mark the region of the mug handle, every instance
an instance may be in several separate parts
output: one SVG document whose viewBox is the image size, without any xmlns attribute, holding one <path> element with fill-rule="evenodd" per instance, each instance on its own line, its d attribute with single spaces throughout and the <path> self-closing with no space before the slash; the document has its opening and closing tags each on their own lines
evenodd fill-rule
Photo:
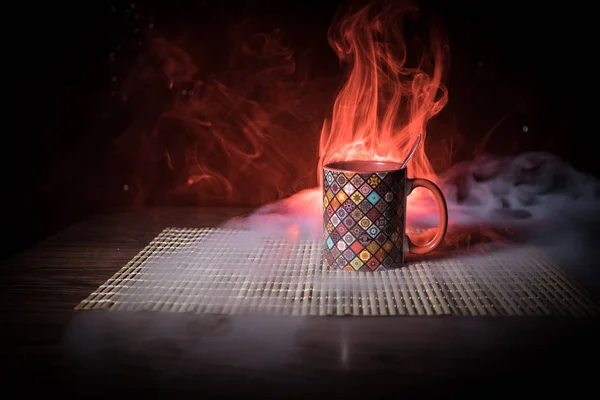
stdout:
<svg viewBox="0 0 600 400">
<path fill-rule="evenodd" d="M 422 187 L 429 190 L 433 195 L 438 205 L 440 224 L 434 237 L 427 243 L 423 245 L 418 245 L 412 242 L 410 238 L 406 235 L 408 246 L 408 252 L 415 254 L 425 254 L 431 252 L 440 245 L 446 233 L 448 224 L 448 217 L 447 206 L 443 194 L 437 185 L 429 180 L 421 178 L 407 179 L 408 186 L 407 197 L 416 187 Z"/>
</svg>

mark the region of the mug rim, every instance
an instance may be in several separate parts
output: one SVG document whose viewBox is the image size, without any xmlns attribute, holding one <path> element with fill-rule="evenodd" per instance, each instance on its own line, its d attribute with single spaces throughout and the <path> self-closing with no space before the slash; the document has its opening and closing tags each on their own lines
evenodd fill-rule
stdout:
<svg viewBox="0 0 600 400">
<path fill-rule="evenodd" d="M 396 172 L 404 170 L 406 168 L 400 168 L 401 164 L 396 162 L 388 161 L 364 160 L 350 160 L 346 161 L 339 161 L 327 163 L 323 168 L 331 171 L 338 172 L 363 173 L 381 173 Z"/>
</svg>

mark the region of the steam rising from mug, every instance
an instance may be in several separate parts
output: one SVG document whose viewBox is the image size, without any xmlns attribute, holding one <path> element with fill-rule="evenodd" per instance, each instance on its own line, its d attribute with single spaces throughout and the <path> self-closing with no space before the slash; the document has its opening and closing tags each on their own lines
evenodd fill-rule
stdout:
<svg viewBox="0 0 600 400">
<path fill-rule="evenodd" d="M 576 170 L 559 158 L 547 153 L 535 152 L 512 157 L 483 156 L 471 161 L 460 163 L 439 175 L 437 181 L 443 192 L 448 205 L 450 226 L 480 224 L 490 226 L 526 226 L 531 223 L 560 218 L 580 220 L 598 212 L 600 199 L 600 182 L 593 176 Z M 318 189 L 309 189 L 283 200 L 263 206 L 246 219 L 230 221 L 231 226 L 244 226 L 251 229 L 278 231 L 296 223 L 301 235 L 312 236 L 321 234 L 322 203 L 317 199 L 322 195 Z M 428 227 L 434 224 L 435 215 L 424 213 L 413 215 L 409 212 L 408 219 L 418 227 Z"/>
<path fill-rule="evenodd" d="M 448 207 L 449 226 L 446 241 L 454 241 L 467 227 L 471 236 L 474 230 L 484 233 L 493 228 L 508 230 L 512 239 L 535 243 L 545 247 L 564 262 L 579 270 L 586 270 L 586 277 L 598 269 L 594 265 L 592 253 L 594 249 L 593 241 L 599 239 L 600 213 L 600 181 L 592 175 L 578 171 L 555 155 L 539 152 L 531 152 L 512 157 L 483 156 L 471 161 L 460 163 L 439 175 L 437 182 L 443 191 Z M 263 206 L 247 218 L 228 221 L 226 226 L 284 235 L 289 234 L 291 226 L 296 237 L 320 237 L 322 233 L 322 215 L 321 191 L 316 189 L 302 191 L 292 197 Z M 427 229 L 437 225 L 438 217 L 433 206 L 415 210 L 407 210 L 407 224 L 412 229 Z"/>
</svg>

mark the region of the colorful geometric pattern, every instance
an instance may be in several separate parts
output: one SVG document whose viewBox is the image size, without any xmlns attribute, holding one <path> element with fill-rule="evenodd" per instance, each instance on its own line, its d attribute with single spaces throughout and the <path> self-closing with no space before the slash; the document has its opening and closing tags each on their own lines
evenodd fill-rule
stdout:
<svg viewBox="0 0 600 400">
<path fill-rule="evenodd" d="M 403 251 L 405 211 L 405 194 L 406 170 L 372 173 L 335 171 L 324 168 L 323 193 L 324 217 L 324 259 L 326 264 L 332 268 L 356 271 L 374 271 L 402 267 L 404 258 Z"/>
</svg>

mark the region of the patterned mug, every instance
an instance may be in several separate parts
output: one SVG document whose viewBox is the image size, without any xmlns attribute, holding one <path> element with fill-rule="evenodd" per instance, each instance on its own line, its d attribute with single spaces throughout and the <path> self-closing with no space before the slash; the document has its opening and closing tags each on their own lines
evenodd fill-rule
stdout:
<svg viewBox="0 0 600 400">
<path fill-rule="evenodd" d="M 327 164 L 324 168 L 323 192 L 324 216 L 324 264 L 328 267 L 353 271 L 375 271 L 401 267 L 404 263 L 404 252 L 408 251 L 414 254 L 425 254 L 435 249 L 444 238 L 447 228 L 447 206 L 441 190 L 432 182 L 423 178 L 408 179 L 406 169 L 400 169 L 400 164 L 391 162 L 365 161 L 348 161 Z M 406 197 L 417 187 L 422 187 L 431 191 L 438 205 L 440 225 L 433 239 L 424 245 L 418 245 L 412 242 L 405 232 L 406 208 Z"/>
</svg>

